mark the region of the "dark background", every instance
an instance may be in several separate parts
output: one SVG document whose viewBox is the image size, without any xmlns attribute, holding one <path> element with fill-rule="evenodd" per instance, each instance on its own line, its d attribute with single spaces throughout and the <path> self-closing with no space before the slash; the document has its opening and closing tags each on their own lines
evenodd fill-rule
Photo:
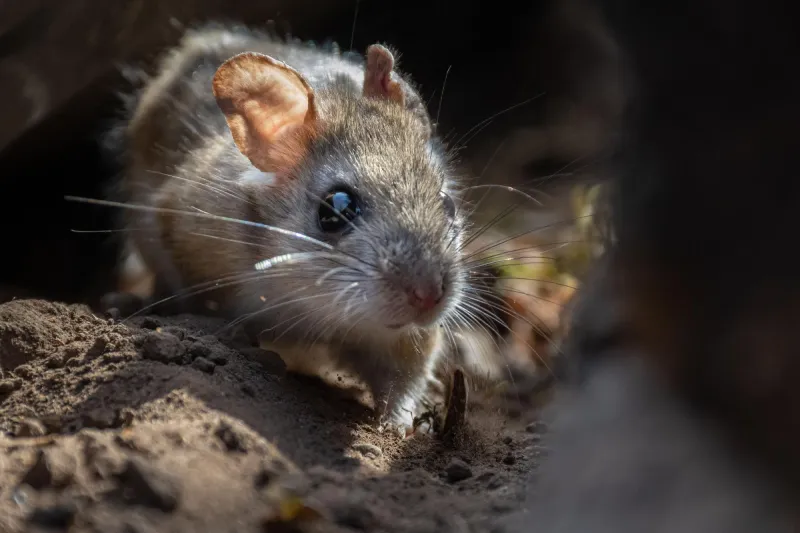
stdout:
<svg viewBox="0 0 800 533">
<path fill-rule="evenodd" d="M 278 33 L 319 41 L 334 40 L 344 49 L 362 52 L 370 42 L 386 42 L 401 51 L 400 64 L 420 84 L 432 115 L 440 114 L 440 130 L 452 140 L 492 114 L 544 92 L 544 96 L 495 119 L 479 136 L 487 140 L 515 128 L 545 121 L 547 106 L 555 99 L 575 98 L 576 72 L 585 73 L 598 63 L 591 38 L 552 24 L 553 0 L 522 2 L 470 1 L 286 0 L 233 1 L 193 0 L 75 0 L 70 2 L 34 1 L 5 3 L 0 9 L 0 111 L 0 224 L 3 231 L 0 267 L 0 301 L 13 297 L 32 296 L 91 303 L 111 287 L 116 248 L 110 234 L 77 234 L 70 229 L 105 230 L 113 228 L 110 209 L 63 201 L 64 195 L 102 197 L 102 187 L 115 171 L 103 157 L 97 140 L 118 108 L 115 92 L 123 86 L 116 64 L 145 61 L 180 37 L 182 27 L 211 19 L 226 19 L 261 25 L 270 24 Z M 556 169 L 565 162 L 546 158 L 523 165 L 531 179 Z M 471 150 L 462 152 L 467 173 L 477 165 L 470 162 Z M 442 84 L 450 67 L 441 110 Z"/>
</svg>

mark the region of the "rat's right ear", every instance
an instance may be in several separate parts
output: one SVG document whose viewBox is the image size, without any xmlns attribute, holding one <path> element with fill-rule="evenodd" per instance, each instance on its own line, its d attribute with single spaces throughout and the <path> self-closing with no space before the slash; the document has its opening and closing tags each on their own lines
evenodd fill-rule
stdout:
<svg viewBox="0 0 800 533">
<path fill-rule="evenodd" d="M 313 90 L 303 77 L 289 66 L 266 55 L 249 52 L 245 52 L 229 59 L 218 68 L 212 83 L 213 94 L 225 116 L 234 140 L 239 150 L 259 169 L 266 172 L 279 172 L 296 163 L 303 157 L 317 118 Z"/>
</svg>

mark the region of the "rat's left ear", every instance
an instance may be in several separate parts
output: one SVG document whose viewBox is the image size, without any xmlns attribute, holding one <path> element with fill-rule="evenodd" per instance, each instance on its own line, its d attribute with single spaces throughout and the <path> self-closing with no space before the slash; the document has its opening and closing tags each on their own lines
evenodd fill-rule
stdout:
<svg viewBox="0 0 800 533">
<path fill-rule="evenodd" d="M 363 93 L 366 97 L 386 99 L 397 103 L 405 106 L 405 95 L 400 83 L 392 76 L 395 60 L 391 52 L 383 46 L 378 44 L 373 44 L 367 48 L 365 75 L 363 87 Z"/>
</svg>

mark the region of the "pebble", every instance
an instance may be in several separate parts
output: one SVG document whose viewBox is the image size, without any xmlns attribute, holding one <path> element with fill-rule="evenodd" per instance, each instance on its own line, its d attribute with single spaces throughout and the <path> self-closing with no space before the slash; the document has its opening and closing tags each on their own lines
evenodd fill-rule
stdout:
<svg viewBox="0 0 800 533">
<path fill-rule="evenodd" d="M 21 388 L 22 384 L 22 380 L 17 378 L 12 378 L 10 379 L 6 379 L 0 380 L 0 397 L 10 394 Z"/>
<path fill-rule="evenodd" d="M 63 355 L 54 355 L 45 360 L 45 366 L 49 369 L 56 369 L 63 368 L 65 365 L 67 357 Z"/>
<path fill-rule="evenodd" d="M 193 359 L 199 357 L 209 358 L 211 356 L 212 352 L 211 348 L 202 342 L 194 342 L 189 345 L 188 351 L 190 355 Z"/>
<path fill-rule="evenodd" d="M 87 428 L 106 429 L 117 427 L 117 415 L 113 410 L 105 408 L 98 408 L 92 410 L 85 414 L 81 420 L 83 427 Z"/>
<path fill-rule="evenodd" d="M 364 531 L 373 529 L 376 521 L 374 513 L 369 508 L 362 504 L 350 503 L 337 505 L 333 509 L 334 520 L 338 525 L 357 530 Z"/>
<path fill-rule="evenodd" d="M 502 460 L 503 463 L 507 465 L 512 465 L 516 463 L 516 458 L 513 454 L 509 453 Z"/>
<path fill-rule="evenodd" d="M 445 472 L 447 479 L 450 483 L 455 483 L 470 478 L 473 474 L 471 469 L 464 461 L 457 459 L 452 459 L 445 469 Z"/>
<path fill-rule="evenodd" d="M 378 446 L 368 443 L 357 443 L 352 445 L 352 449 L 358 452 L 368 458 L 376 459 L 382 456 L 382 450 Z"/>
<path fill-rule="evenodd" d="M 179 363 L 184 354 L 185 348 L 181 342 L 176 336 L 169 333 L 153 331 L 147 334 L 144 339 L 142 345 L 142 354 L 144 358 L 165 363 Z"/>
<path fill-rule="evenodd" d="M 540 421 L 536 421 L 527 425 L 525 429 L 526 432 L 536 434 L 545 432 L 547 430 L 547 426 L 544 422 Z"/>
<path fill-rule="evenodd" d="M 153 317 L 147 317 L 142 320 L 141 325 L 143 329 L 155 330 L 161 326 L 161 322 L 157 318 Z"/>
<path fill-rule="evenodd" d="M 28 364 L 23 364 L 14 368 L 13 372 L 18 377 L 26 379 L 30 379 L 34 374 L 33 367 Z"/>
<path fill-rule="evenodd" d="M 86 357 L 90 359 L 93 359 L 103 355 L 106 351 L 108 347 L 108 342 L 106 338 L 102 337 L 97 337 L 91 347 L 87 350 Z"/>
<path fill-rule="evenodd" d="M 122 495 L 128 502 L 158 509 L 164 512 L 171 512 L 175 510 L 178 504 L 178 489 L 176 485 L 156 470 L 152 469 L 136 458 L 129 458 L 126 463 L 121 473 L 117 476 L 122 486 Z"/>
<path fill-rule="evenodd" d="M 217 354 L 212 354 L 211 358 L 210 356 L 210 361 L 219 366 L 224 366 L 228 363 L 228 359 L 227 356 L 221 353 L 215 353 Z"/>
<path fill-rule="evenodd" d="M 192 367 L 203 372 L 211 374 L 215 371 L 216 366 L 213 362 L 209 360 L 204 357 L 196 357 L 192 363 Z"/>
</svg>

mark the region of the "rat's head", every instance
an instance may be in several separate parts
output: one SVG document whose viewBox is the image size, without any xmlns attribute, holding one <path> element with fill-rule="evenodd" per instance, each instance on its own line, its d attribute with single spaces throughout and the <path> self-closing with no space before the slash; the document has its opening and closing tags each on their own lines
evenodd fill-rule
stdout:
<svg viewBox="0 0 800 533">
<path fill-rule="evenodd" d="M 462 220 L 446 153 L 431 134 L 431 123 L 417 93 L 394 72 L 394 58 L 388 50 L 376 44 L 368 49 L 363 84 L 360 88 L 344 77 L 332 81 L 315 92 L 297 71 L 268 57 L 249 53 L 234 57 L 218 69 L 213 89 L 238 147 L 256 168 L 273 176 L 263 193 L 270 195 L 270 209 L 281 211 L 277 224 L 332 246 L 331 256 L 314 260 L 316 279 L 305 279 L 312 291 L 331 295 L 303 301 L 308 321 L 326 323 L 326 317 L 349 315 L 355 320 L 340 320 L 343 329 L 352 329 L 355 337 L 433 325 L 459 304 L 465 277 L 460 254 Z M 283 238 L 281 253 L 315 249 L 302 240 Z"/>
</svg>

